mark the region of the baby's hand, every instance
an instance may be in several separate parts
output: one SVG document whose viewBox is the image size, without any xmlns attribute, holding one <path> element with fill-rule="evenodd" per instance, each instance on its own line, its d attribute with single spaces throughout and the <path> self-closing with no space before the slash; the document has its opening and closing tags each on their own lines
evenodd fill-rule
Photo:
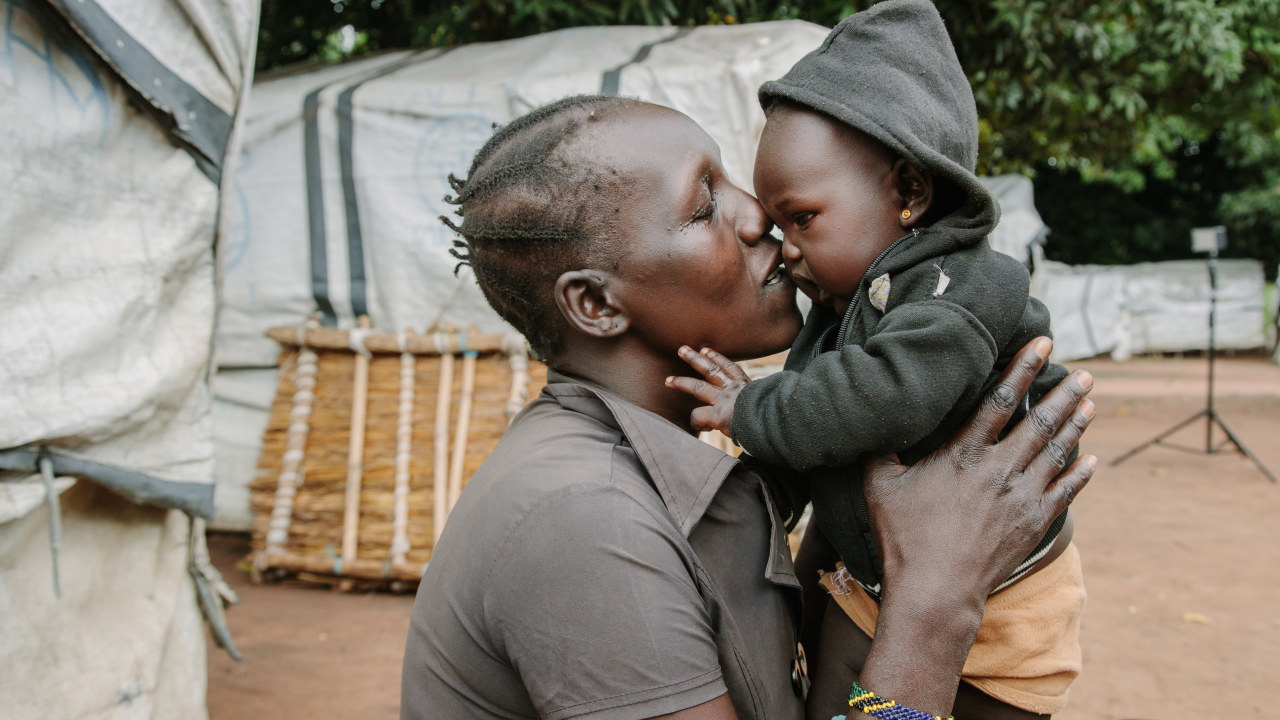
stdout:
<svg viewBox="0 0 1280 720">
<path fill-rule="evenodd" d="M 730 427 L 736 399 L 740 391 L 749 381 L 749 377 L 737 364 L 710 348 L 703 348 L 701 353 L 696 353 L 686 345 L 679 349 L 679 356 L 693 367 L 706 380 L 689 377 L 667 377 L 666 386 L 680 390 L 708 404 L 691 411 L 691 423 L 694 429 L 701 431 L 715 429 L 731 437 Z"/>
</svg>

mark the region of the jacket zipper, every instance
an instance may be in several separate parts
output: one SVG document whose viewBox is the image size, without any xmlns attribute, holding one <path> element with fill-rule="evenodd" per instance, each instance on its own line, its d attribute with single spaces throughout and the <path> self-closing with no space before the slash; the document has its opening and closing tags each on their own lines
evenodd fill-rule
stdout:
<svg viewBox="0 0 1280 720">
<path fill-rule="evenodd" d="M 853 501 L 855 514 L 864 538 L 864 544 L 869 549 L 870 569 L 873 576 L 870 584 L 879 586 L 882 581 L 883 570 L 872 532 L 868 508 L 865 497 L 865 488 L 861 477 L 858 477 L 858 491 L 854 493 Z M 908 238 L 918 237 L 920 230 L 914 227 L 910 232 L 897 239 L 882 251 L 868 267 L 867 271 L 842 319 L 835 346 L 836 349 L 843 347 L 860 301 L 865 293 L 864 287 L 868 287 L 874 271 L 882 260 L 898 245 Z"/>
<path fill-rule="evenodd" d="M 899 244 L 908 238 L 917 237 L 920 232 L 918 228 L 913 228 L 910 232 L 897 239 L 882 251 L 878 255 L 869 266 L 854 296 L 841 321 L 840 327 L 834 347 L 838 349 L 844 346 L 854 316 L 859 303 L 865 293 L 864 287 L 869 287 L 870 280 L 873 272 L 881 261 Z"/>
</svg>

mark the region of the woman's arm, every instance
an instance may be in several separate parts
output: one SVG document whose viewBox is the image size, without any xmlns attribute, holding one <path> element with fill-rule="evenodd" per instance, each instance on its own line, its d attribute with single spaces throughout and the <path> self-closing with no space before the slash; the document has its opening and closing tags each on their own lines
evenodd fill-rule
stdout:
<svg viewBox="0 0 1280 720">
<path fill-rule="evenodd" d="M 996 439 L 1053 347 L 1048 338 L 1038 338 L 1024 348 L 968 423 L 947 443 L 910 469 L 889 458 L 876 458 L 866 469 L 866 494 L 885 569 L 883 598 L 875 638 L 861 676 L 861 686 L 914 709 L 945 716 L 950 712 L 962 667 L 978 629 L 986 597 L 1034 547 L 1053 518 L 1066 508 L 1092 475 L 1097 458 L 1085 454 L 1063 472 L 1066 457 L 1093 417 L 1093 404 L 1085 398 L 1093 383 L 1088 373 L 1074 373 L 1050 393 L 1002 441 Z"/>
</svg>

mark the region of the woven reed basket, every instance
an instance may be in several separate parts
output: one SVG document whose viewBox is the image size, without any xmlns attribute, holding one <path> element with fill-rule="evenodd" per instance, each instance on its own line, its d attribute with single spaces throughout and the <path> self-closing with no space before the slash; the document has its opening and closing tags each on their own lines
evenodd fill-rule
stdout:
<svg viewBox="0 0 1280 720">
<path fill-rule="evenodd" d="M 267 334 L 283 344 L 278 386 L 251 491 L 254 524 L 251 561 L 257 577 L 298 575 L 353 579 L 396 587 L 412 587 L 420 578 L 449 511 L 465 483 L 502 436 L 512 417 L 546 382 L 546 367 L 528 359 L 526 342 L 518 335 L 484 335 L 472 333 L 398 334 L 316 327 L 314 322 L 306 327 L 274 328 Z"/>
</svg>

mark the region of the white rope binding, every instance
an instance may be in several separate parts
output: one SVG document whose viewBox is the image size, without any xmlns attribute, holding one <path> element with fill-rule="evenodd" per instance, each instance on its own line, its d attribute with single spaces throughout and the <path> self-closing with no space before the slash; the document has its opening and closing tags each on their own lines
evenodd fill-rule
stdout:
<svg viewBox="0 0 1280 720">
<path fill-rule="evenodd" d="M 506 419 L 509 426 L 528 401 L 528 385 L 530 381 L 527 347 L 527 342 L 523 336 L 515 333 L 511 333 L 504 336 L 502 343 L 503 350 L 508 356 L 511 378 L 510 392 L 504 408 Z"/>
<path fill-rule="evenodd" d="M 397 428 L 396 468 L 394 494 L 393 537 L 390 552 L 393 565 L 403 563 L 410 548 L 407 531 L 408 525 L 408 498 L 410 487 L 410 470 L 412 435 L 412 422 L 415 384 L 415 356 L 407 350 L 406 332 L 400 332 L 397 337 L 401 354 L 399 409 Z"/>
<path fill-rule="evenodd" d="M 434 431 L 433 462 L 433 539 L 432 552 L 438 541 L 447 518 L 447 479 L 450 473 L 448 452 L 449 438 L 449 428 L 448 424 L 452 394 L 452 382 L 454 359 L 443 333 L 432 333 L 432 342 L 440 358 Z"/>
<path fill-rule="evenodd" d="M 305 455 L 306 442 L 309 430 L 309 419 L 314 401 L 318 358 L 315 352 L 305 344 L 305 330 L 319 326 L 315 319 L 308 321 L 306 328 L 299 327 L 298 336 L 299 348 L 293 378 L 295 390 L 286 439 L 286 445 L 266 538 L 266 553 L 271 554 L 282 554 L 288 537 L 297 489 L 302 479 L 300 468 Z"/>
<path fill-rule="evenodd" d="M 375 332 L 371 328 L 351 328 L 348 332 L 348 347 L 355 353 L 368 358 L 372 355 L 366 344 L 366 339 Z"/>
</svg>

